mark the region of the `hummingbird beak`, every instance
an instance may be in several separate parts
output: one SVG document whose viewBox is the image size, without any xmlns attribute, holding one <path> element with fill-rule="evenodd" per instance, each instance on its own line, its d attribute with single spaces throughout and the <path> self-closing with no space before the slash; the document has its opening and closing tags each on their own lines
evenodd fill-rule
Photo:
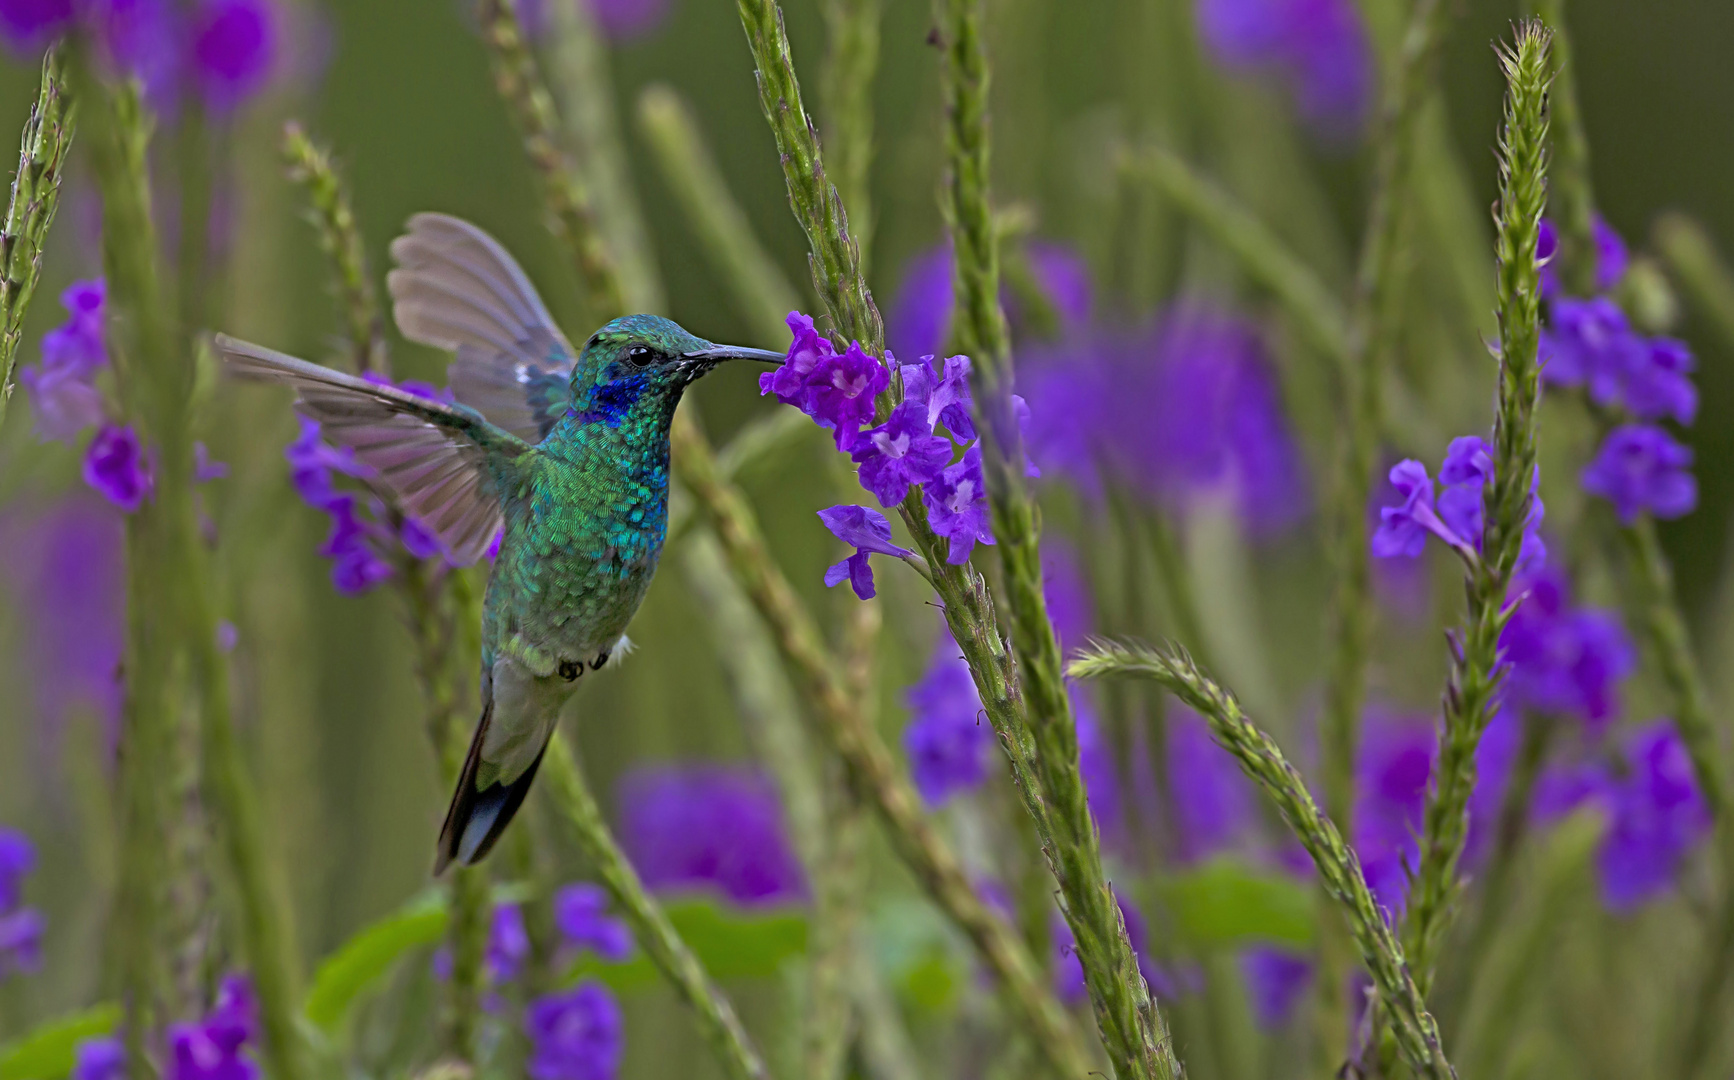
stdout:
<svg viewBox="0 0 1734 1080">
<path fill-rule="evenodd" d="M 786 360 L 785 354 L 768 350 L 730 346 L 713 346 L 706 349 L 692 351 L 682 354 L 682 358 L 687 364 L 701 367 L 707 369 L 725 361 L 744 360 L 780 365 Z"/>
</svg>

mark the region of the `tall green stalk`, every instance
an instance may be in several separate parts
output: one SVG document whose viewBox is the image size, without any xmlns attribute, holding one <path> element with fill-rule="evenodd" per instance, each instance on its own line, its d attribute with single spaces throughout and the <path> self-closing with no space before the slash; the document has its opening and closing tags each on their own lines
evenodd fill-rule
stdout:
<svg viewBox="0 0 1734 1080">
<path fill-rule="evenodd" d="M 62 48 L 55 45 L 44 56 L 38 95 L 23 130 L 21 151 L 4 222 L 0 224 L 0 425 L 4 424 L 8 404 L 15 388 L 15 375 L 25 316 L 38 280 L 43 248 L 56 212 L 63 170 L 76 130 L 76 108 L 66 87 L 66 63 Z"/>
<path fill-rule="evenodd" d="M 180 327 L 164 302 L 146 164 L 151 125 L 134 82 L 106 91 L 106 129 L 94 157 L 104 203 L 104 264 L 114 316 L 111 327 L 124 412 L 156 452 L 151 499 L 128 521 L 129 614 L 126 653 L 129 677 L 126 723 L 128 811 L 117 932 L 124 938 L 143 933 L 147 940 L 123 943 L 123 986 L 129 1010 L 128 1047 L 133 1070 L 143 1068 L 144 1041 L 155 1019 L 149 1002 L 158 977 L 148 937 L 157 927 L 158 900 L 148 845 L 161 836 L 162 820 L 141 787 L 160 783 L 168 761 L 177 669 L 190 673 L 200 706 L 203 788 L 239 901 L 236 929 L 259 996 L 265 1055 L 273 1075 L 290 1080 L 302 1075 L 291 932 L 266 862 L 254 792 L 233 729 L 226 663 L 217 646 L 217 625 L 192 496 L 192 398 L 195 374 L 192 327 Z"/>
<path fill-rule="evenodd" d="M 1532 485 L 1536 468 L 1540 281 L 1535 255 L 1547 195 L 1549 55 L 1550 31 L 1538 21 L 1519 24 L 1515 42 L 1499 52 L 1508 87 L 1501 141 L 1501 190 L 1497 210 L 1498 309 L 1500 365 L 1493 445 L 1493 475 L 1484 488 L 1484 527 L 1480 557 L 1470 565 L 1466 625 L 1454 641 L 1455 657 L 1445 695 L 1445 714 L 1438 761 L 1424 815 L 1419 867 L 1409 886 L 1404 930 L 1417 982 L 1424 992 L 1431 983 L 1443 939 L 1460 887 L 1456 869 L 1467 835 L 1469 798 L 1476 781 L 1475 751 L 1496 707 L 1499 682 L 1499 637 L 1513 610 L 1506 604 L 1533 508 Z"/>
<path fill-rule="evenodd" d="M 1181 1073 L 1165 1023 L 1145 983 L 1101 859 L 1099 840 L 1081 776 L 1077 730 L 1062 672 L 1061 653 L 1043 593 L 1037 509 L 1024 484 L 1024 453 L 1012 403 L 1013 377 L 1009 332 L 1000 303 L 998 236 L 989 199 L 990 135 L 987 115 L 989 80 L 982 0 L 935 0 L 934 13 L 942 48 L 942 89 L 947 116 L 944 200 L 952 239 L 956 317 L 954 331 L 960 348 L 972 358 L 976 402 L 983 415 L 981 430 L 993 526 L 1011 621 L 1011 637 L 1035 751 L 1033 761 L 1047 813 L 1047 827 L 1040 830 L 1045 855 L 1060 888 L 1061 908 L 1072 930 L 1097 1024 L 1118 1076 L 1177 1078 Z"/>
<path fill-rule="evenodd" d="M 383 319 L 374 283 L 368 272 L 364 246 L 348 193 L 327 149 L 315 143 L 297 122 L 289 121 L 283 128 L 282 149 L 292 178 L 306 189 L 310 203 L 307 215 L 317 232 L 322 250 L 331 263 L 336 291 L 344 314 L 351 361 L 355 372 L 389 375 Z"/>
<path fill-rule="evenodd" d="M 546 751 L 543 767 L 548 782 L 545 786 L 560 805 L 583 852 L 628 921 L 638 943 L 698 1018 L 701 1032 L 716 1054 L 725 1074 L 733 1080 L 769 1080 L 768 1071 L 725 996 L 710 981 L 698 959 L 679 936 L 660 906 L 649 894 L 609 830 L 564 735 L 556 734 Z"/>
<path fill-rule="evenodd" d="M 1272 740 L 1246 718 L 1234 696 L 1203 674 L 1183 651 L 1159 652 L 1143 647 L 1097 644 L 1068 666 L 1068 674 L 1080 679 L 1130 675 L 1152 679 L 1204 717 L 1216 741 L 1236 758 L 1244 773 L 1265 788 L 1284 820 L 1311 857 L 1322 885 L 1341 906 L 1382 1001 L 1389 1003 L 1399 1050 L 1416 1074 L 1429 1080 L 1456 1080 L 1441 1047 L 1438 1030 L 1413 977 L 1403 949 L 1367 885 L 1356 856 L 1328 814 L 1321 813 L 1303 781 Z"/>
<path fill-rule="evenodd" d="M 820 88 L 825 142 L 830 147 L 831 173 L 849 219 L 864 269 L 869 261 L 873 224 L 870 184 L 874 145 L 873 81 L 878 69 L 882 0 L 821 0 L 830 46 Z"/>
</svg>

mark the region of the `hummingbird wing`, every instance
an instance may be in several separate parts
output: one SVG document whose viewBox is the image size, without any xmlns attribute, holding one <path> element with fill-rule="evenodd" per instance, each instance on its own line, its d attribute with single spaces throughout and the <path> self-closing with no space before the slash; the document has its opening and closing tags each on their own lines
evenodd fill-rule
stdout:
<svg viewBox="0 0 1734 1080">
<path fill-rule="evenodd" d="M 567 410 L 571 400 L 570 381 L 577 357 L 521 268 L 502 245 L 473 224 L 445 214 L 418 213 L 409 220 L 409 231 L 391 244 L 391 252 L 398 265 L 387 277 L 398 328 L 411 340 L 455 352 L 447 380 L 457 399 L 530 444 L 540 442 Z"/>
<path fill-rule="evenodd" d="M 236 375 L 293 386 L 297 393 L 296 410 L 320 423 L 323 436 L 348 448 L 395 494 L 399 506 L 437 534 L 453 562 L 472 563 L 484 553 L 503 523 L 497 477 L 511 471 L 517 458 L 532 448 L 518 437 L 493 425 L 474 410 L 424 398 L 389 385 L 378 384 L 224 335 L 217 335 L 214 344 Z"/>
</svg>

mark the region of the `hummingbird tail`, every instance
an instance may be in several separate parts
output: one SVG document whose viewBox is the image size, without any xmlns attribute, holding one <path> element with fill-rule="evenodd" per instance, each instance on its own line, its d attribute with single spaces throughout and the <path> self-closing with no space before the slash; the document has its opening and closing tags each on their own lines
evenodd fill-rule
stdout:
<svg viewBox="0 0 1734 1080">
<path fill-rule="evenodd" d="M 493 713 L 491 694 L 470 747 L 440 834 L 434 874 L 438 876 L 454 861 L 462 865 L 475 865 L 488 854 L 521 806 L 536 775 L 546 747 L 522 774 L 510 783 L 494 783 L 479 791 L 476 782 L 484 741 Z"/>
</svg>

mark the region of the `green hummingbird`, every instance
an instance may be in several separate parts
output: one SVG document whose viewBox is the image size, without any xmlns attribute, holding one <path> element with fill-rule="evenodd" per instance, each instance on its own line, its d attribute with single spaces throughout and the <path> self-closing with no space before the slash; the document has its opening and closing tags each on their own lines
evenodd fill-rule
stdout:
<svg viewBox="0 0 1734 1080">
<path fill-rule="evenodd" d="M 481 714 L 439 838 L 435 874 L 454 861 L 471 865 L 486 855 L 522 804 L 563 708 L 586 671 L 597 671 L 631 647 L 624 633 L 649 588 L 666 535 L 671 421 L 684 389 L 724 360 L 784 361 L 777 352 L 712 344 L 664 318 L 641 314 L 611 320 L 574 352 L 518 264 L 497 241 L 473 225 L 445 214 L 418 213 L 390 249 L 398 266 L 387 275 L 395 319 L 405 338 L 455 352 L 448 379 L 456 404 L 443 403 L 220 335 L 216 347 L 235 374 L 293 386 L 297 410 L 319 423 L 325 438 L 351 449 L 403 511 L 436 532 L 453 563 L 473 563 L 500 537 L 482 614 Z"/>
</svg>

